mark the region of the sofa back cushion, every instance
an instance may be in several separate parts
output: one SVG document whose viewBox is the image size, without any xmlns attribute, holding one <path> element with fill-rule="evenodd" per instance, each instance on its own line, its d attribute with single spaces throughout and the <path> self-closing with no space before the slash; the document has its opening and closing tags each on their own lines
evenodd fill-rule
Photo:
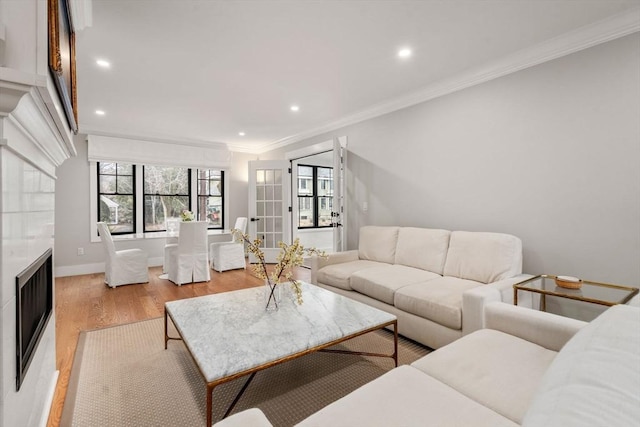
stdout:
<svg viewBox="0 0 640 427">
<path fill-rule="evenodd" d="M 522 244 L 520 239 L 512 235 L 507 234 L 482 232 L 453 231 L 451 235 L 444 268 L 444 275 L 486 283 L 490 283 L 517 275 L 522 273 Z"/>
<path fill-rule="evenodd" d="M 564 427 L 583 426 L 627 426 L 638 425 L 640 416 L 640 308 L 623 305 L 619 305 L 610 308 L 575 334 L 561 350 L 544 375 L 525 416 L 522 425 L 526 427 L 560 426 Z"/>
<path fill-rule="evenodd" d="M 395 259 L 395 254 L 397 243 L 399 227 L 389 226 L 365 226 L 360 228 L 359 243 L 359 259 L 364 260 L 368 260 L 393 264 Z"/>
<path fill-rule="evenodd" d="M 424 228 L 403 227 L 399 229 L 395 258 L 395 263 L 428 271 L 442 275 L 448 247 L 451 232 L 447 230 L 430 229 Z"/>
</svg>

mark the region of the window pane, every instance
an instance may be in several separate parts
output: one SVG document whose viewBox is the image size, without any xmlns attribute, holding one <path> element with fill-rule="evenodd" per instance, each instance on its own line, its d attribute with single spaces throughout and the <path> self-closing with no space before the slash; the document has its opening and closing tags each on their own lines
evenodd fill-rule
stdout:
<svg viewBox="0 0 640 427">
<path fill-rule="evenodd" d="M 98 173 L 101 174 L 115 174 L 117 169 L 117 163 L 104 163 L 100 162 L 99 164 L 99 168 Z"/>
<path fill-rule="evenodd" d="M 130 233 L 135 232 L 135 205 L 133 164 L 123 163 L 97 162 L 98 182 L 98 220 L 106 223 L 110 225 L 111 232 L 115 234 Z"/>
<path fill-rule="evenodd" d="M 99 220 L 109 224 L 112 233 L 130 233 L 134 231 L 134 220 L 133 216 L 134 202 L 134 197 L 131 195 L 101 195 L 99 198 Z"/>
<path fill-rule="evenodd" d="M 223 204 L 224 172 L 219 170 L 198 170 L 197 173 L 198 180 L 197 185 L 198 196 L 197 215 L 198 220 L 209 222 L 208 228 L 223 228 L 224 223 L 223 216 Z"/>
<path fill-rule="evenodd" d="M 318 186 L 318 196 L 328 196 L 332 195 L 332 179 L 333 179 L 332 175 L 333 171 L 332 168 L 319 167 L 317 168 Z"/>
<path fill-rule="evenodd" d="M 133 176 L 121 176 L 119 175 L 117 179 L 117 192 L 121 194 L 125 193 L 130 194 L 134 193 L 133 192 Z"/>
<path fill-rule="evenodd" d="M 165 230 L 165 220 L 169 218 L 177 218 L 181 216 L 182 211 L 189 208 L 189 196 L 161 196 L 145 195 L 144 202 L 144 211 L 145 231 L 154 231 Z"/>
<path fill-rule="evenodd" d="M 144 193 L 147 195 L 189 195 L 189 169 L 185 168 L 172 167 L 144 166 Z"/>
<path fill-rule="evenodd" d="M 117 163 L 117 171 L 118 175 L 132 175 L 133 173 L 133 164 Z"/>
<path fill-rule="evenodd" d="M 208 221 L 211 227 L 222 227 L 222 197 L 199 197 L 199 212 L 204 213 L 204 217 L 201 213 L 198 218 L 198 219 L 202 221 Z"/>
<path fill-rule="evenodd" d="M 319 205 L 318 222 L 318 226 L 322 227 L 323 226 L 331 226 L 331 198 L 327 197 L 323 197 L 319 199 Z"/>
<path fill-rule="evenodd" d="M 217 196 L 222 194 L 222 181 L 218 180 L 210 180 L 209 183 L 209 195 L 212 195 Z"/>
<path fill-rule="evenodd" d="M 307 197 L 298 197 L 298 227 L 313 227 L 313 212 L 311 209 L 311 198 Z"/>
<path fill-rule="evenodd" d="M 100 183 L 99 192 L 109 194 L 115 194 L 117 186 L 116 185 L 116 175 L 101 175 L 100 178 Z"/>
</svg>

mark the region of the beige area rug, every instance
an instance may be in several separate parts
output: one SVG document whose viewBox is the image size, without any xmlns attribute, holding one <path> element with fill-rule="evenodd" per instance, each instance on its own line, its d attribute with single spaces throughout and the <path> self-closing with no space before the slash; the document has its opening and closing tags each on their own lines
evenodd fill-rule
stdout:
<svg viewBox="0 0 640 427">
<path fill-rule="evenodd" d="M 206 398 L 205 383 L 182 341 L 169 341 L 167 350 L 164 349 L 163 319 L 153 319 L 125 325 L 81 333 L 73 365 L 69 387 L 62 416 L 61 426 L 91 427 L 128 426 L 206 426 Z M 274 426 L 291 426 L 323 407 L 393 368 L 393 359 L 326 353 L 313 353 L 257 373 L 254 379 L 234 409 L 234 413 L 253 407 L 261 408 Z M 393 334 L 388 331 L 376 331 L 335 346 L 351 350 L 390 353 L 393 347 Z M 246 380 L 241 378 L 214 388 L 213 416 L 214 422 L 220 419 Z M 399 364 L 407 364 L 428 353 L 428 349 L 401 337 L 399 344 Z"/>
</svg>

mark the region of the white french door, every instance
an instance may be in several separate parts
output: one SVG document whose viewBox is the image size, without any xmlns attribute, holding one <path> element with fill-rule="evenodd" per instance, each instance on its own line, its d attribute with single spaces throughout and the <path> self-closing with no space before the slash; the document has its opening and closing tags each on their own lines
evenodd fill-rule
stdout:
<svg viewBox="0 0 640 427">
<path fill-rule="evenodd" d="M 333 189 L 332 212 L 333 242 L 333 246 L 334 252 L 344 251 L 346 246 L 345 237 L 345 225 L 346 217 L 344 193 L 345 195 L 345 187 L 346 153 L 347 155 L 346 144 L 346 137 L 333 139 Z"/>
<path fill-rule="evenodd" d="M 259 237 L 262 241 L 262 248 L 267 263 L 277 263 L 276 257 L 280 251 L 278 245 L 280 241 L 290 244 L 291 216 L 289 212 L 291 184 L 291 177 L 289 173 L 289 162 L 285 160 L 270 160 L 266 161 L 249 161 L 249 199 L 248 203 L 249 217 L 248 233 L 252 238 Z M 250 261 L 254 263 L 255 259 L 250 253 Z"/>
</svg>

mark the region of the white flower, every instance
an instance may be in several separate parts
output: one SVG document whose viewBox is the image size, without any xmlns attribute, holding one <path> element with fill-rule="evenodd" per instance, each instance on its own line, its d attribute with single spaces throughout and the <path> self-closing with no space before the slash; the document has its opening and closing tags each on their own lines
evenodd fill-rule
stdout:
<svg viewBox="0 0 640 427">
<path fill-rule="evenodd" d="M 192 221 L 195 219 L 193 212 L 187 210 L 183 210 L 181 214 L 181 220 L 185 222 Z"/>
</svg>

